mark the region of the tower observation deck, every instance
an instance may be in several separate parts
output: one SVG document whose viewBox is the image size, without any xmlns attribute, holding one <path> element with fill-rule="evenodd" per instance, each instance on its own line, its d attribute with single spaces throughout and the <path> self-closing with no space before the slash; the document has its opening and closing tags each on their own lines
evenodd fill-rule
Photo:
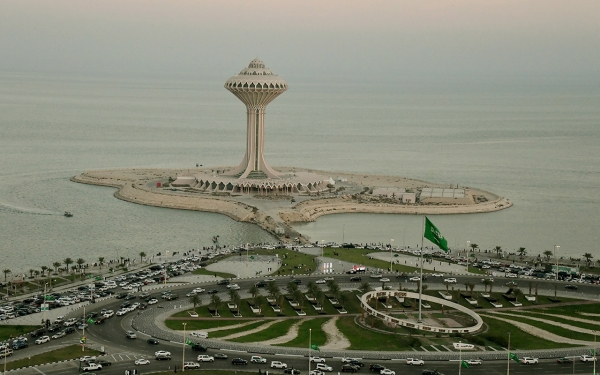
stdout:
<svg viewBox="0 0 600 375">
<path fill-rule="evenodd" d="M 227 173 L 236 177 L 248 179 L 279 179 L 281 174 L 269 166 L 264 157 L 264 120 L 266 106 L 289 87 L 287 83 L 265 66 L 261 60 L 255 59 L 250 62 L 247 68 L 243 69 L 239 74 L 232 77 L 227 80 L 224 87 L 231 92 L 247 106 L 247 129 L 246 152 L 240 165 Z"/>
</svg>

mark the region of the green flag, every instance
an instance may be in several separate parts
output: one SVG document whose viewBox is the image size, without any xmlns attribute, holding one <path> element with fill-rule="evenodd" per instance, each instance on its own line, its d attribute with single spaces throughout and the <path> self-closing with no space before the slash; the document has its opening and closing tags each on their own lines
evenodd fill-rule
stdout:
<svg viewBox="0 0 600 375">
<path fill-rule="evenodd" d="M 46 301 L 53 301 L 56 299 L 51 295 L 46 295 L 45 298 Z"/>
<path fill-rule="evenodd" d="M 468 361 L 462 360 L 461 365 L 464 368 L 468 368 L 470 367 L 468 363 L 466 362 Z"/>
<path fill-rule="evenodd" d="M 449 250 L 446 239 L 443 237 L 439 231 L 427 217 L 425 219 L 425 228 L 424 237 L 431 241 L 431 242 L 435 244 L 441 249 L 447 252 Z"/>
<path fill-rule="evenodd" d="M 189 339 L 187 339 L 186 342 L 187 345 L 193 346 L 193 342 Z"/>
<path fill-rule="evenodd" d="M 319 347 L 315 344 L 313 344 L 309 347 L 313 350 L 320 351 Z"/>
<path fill-rule="evenodd" d="M 93 324 L 96 322 L 91 318 L 90 317 L 87 321 L 88 323 Z"/>
<path fill-rule="evenodd" d="M 595 355 L 595 350 L 594 349 L 590 349 L 590 353 L 591 355 Z"/>
<path fill-rule="evenodd" d="M 509 358 L 519 363 L 521 362 L 517 355 L 514 353 L 510 353 L 509 356 Z"/>
</svg>

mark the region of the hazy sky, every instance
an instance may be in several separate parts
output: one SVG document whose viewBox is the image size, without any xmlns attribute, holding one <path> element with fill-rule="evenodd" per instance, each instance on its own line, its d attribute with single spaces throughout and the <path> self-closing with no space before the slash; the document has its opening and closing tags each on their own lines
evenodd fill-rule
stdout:
<svg viewBox="0 0 600 375">
<path fill-rule="evenodd" d="M 274 0 L 230 0 L 208 1 L 194 0 L 0 0 L 0 71 L 25 71 L 70 72 L 89 75 L 127 74 L 215 76 L 219 79 L 238 72 L 253 58 L 259 57 L 278 74 L 301 77 L 354 76 L 396 79 L 400 77 L 459 76 L 511 77 L 534 76 L 589 76 L 596 81 L 600 78 L 600 0 L 594 0 L 415 0 L 411 1 L 361 0 L 306 0 L 302 1 Z"/>
</svg>

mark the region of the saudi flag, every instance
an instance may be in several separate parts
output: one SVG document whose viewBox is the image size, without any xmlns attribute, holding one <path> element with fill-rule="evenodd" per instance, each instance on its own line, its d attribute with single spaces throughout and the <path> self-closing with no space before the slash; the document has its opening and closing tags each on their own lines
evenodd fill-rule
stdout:
<svg viewBox="0 0 600 375">
<path fill-rule="evenodd" d="M 515 361 L 520 363 L 521 362 L 517 355 L 514 353 L 510 353 L 509 356 L 509 358 Z"/>
<path fill-rule="evenodd" d="M 46 301 L 53 301 L 56 299 L 51 295 L 46 295 L 45 298 Z"/>
<path fill-rule="evenodd" d="M 88 323 L 93 324 L 96 322 L 91 318 L 90 317 L 87 321 Z"/>
<path fill-rule="evenodd" d="M 313 350 L 320 351 L 319 347 L 315 344 L 313 344 L 309 347 Z"/>
<path fill-rule="evenodd" d="M 436 245 L 441 249 L 447 252 L 449 250 L 446 239 L 443 237 L 439 231 L 427 217 L 425 219 L 425 228 L 424 237 L 426 238 Z"/>
<path fill-rule="evenodd" d="M 468 368 L 470 367 L 468 363 L 466 362 L 468 361 L 462 360 L 461 365 L 464 368 Z"/>
<path fill-rule="evenodd" d="M 186 344 L 192 346 L 193 344 L 193 342 L 189 339 L 187 339 L 186 342 Z"/>
</svg>

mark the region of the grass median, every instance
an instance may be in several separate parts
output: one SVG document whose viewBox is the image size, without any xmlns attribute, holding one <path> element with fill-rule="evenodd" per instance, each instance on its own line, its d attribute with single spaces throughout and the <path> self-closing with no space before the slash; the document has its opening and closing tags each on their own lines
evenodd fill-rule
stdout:
<svg viewBox="0 0 600 375">
<path fill-rule="evenodd" d="M 7 370 L 17 369 L 23 367 L 38 365 L 79 358 L 83 356 L 83 355 L 96 356 L 101 354 L 101 352 L 87 348 L 84 352 L 80 345 L 72 345 L 66 347 L 41 354 L 18 360 L 8 362 L 6 366 Z"/>
</svg>

